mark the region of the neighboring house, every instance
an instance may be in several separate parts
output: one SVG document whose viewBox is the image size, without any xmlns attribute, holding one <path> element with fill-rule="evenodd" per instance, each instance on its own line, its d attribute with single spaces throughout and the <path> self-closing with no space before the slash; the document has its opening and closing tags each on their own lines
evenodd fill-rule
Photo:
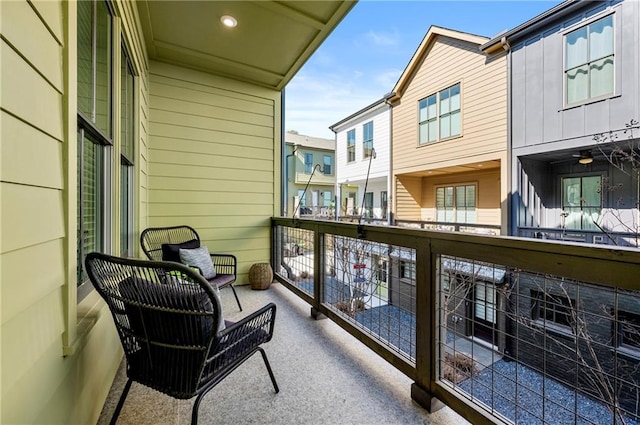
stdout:
<svg viewBox="0 0 640 425">
<path fill-rule="evenodd" d="M 637 246 L 639 186 L 637 163 L 631 164 L 624 155 L 630 154 L 629 143 L 639 143 L 640 130 L 625 131 L 632 120 L 640 121 L 640 4 L 635 1 L 577 2 L 568 1 L 484 44 L 483 51 L 488 52 L 508 50 L 510 65 L 509 82 L 511 113 L 511 218 L 510 233 L 514 235 Z M 612 138 L 624 151 L 613 152 Z"/>
<path fill-rule="evenodd" d="M 313 137 L 299 134 L 290 131 L 285 134 L 285 148 L 286 154 L 284 168 L 287 182 L 286 187 L 286 203 L 285 216 L 308 217 L 329 218 L 334 217 L 334 207 L 335 203 L 334 192 L 336 174 L 335 159 L 335 141 L 330 139 Z"/>
<path fill-rule="evenodd" d="M 388 220 L 391 188 L 390 171 L 391 145 L 390 107 L 385 97 L 329 127 L 336 135 L 336 193 L 340 201 L 338 216 L 349 216 L 360 215 L 364 218 L 383 220 Z"/>
<path fill-rule="evenodd" d="M 208 249 L 237 255 L 239 284 L 246 283 L 250 264 L 268 261 L 271 256 L 270 219 L 281 210 L 282 98 L 284 87 L 355 4 L 347 1 L 299 2 L 282 1 L 265 6 L 246 2 L 167 2 L 142 0 L 54 1 L 0 1 L 1 65 L 0 199 L 2 204 L 0 225 L 1 369 L 0 424 L 96 424 L 124 354 L 109 309 L 87 280 L 82 265 L 85 253 L 92 251 L 140 258 L 139 234 L 146 227 L 185 224 L 195 227 Z M 221 15 L 235 15 L 239 20 L 237 28 L 222 27 Z"/>
<path fill-rule="evenodd" d="M 507 226 L 507 212 L 505 207 L 507 196 L 507 117 L 506 52 L 487 54 L 478 48 L 490 39 L 484 37 L 432 26 L 396 84 L 391 97 L 393 142 L 392 165 L 394 184 L 393 206 L 396 219 L 433 221 L 440 222 L 500 226 L 505 233 Z"/>
</svg>

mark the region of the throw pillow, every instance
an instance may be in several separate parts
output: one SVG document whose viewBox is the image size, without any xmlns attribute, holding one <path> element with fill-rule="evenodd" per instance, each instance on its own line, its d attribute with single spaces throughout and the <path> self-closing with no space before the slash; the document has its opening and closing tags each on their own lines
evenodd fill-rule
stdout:
<svg viewBox="0 0 640 425">
<path fill-rule="evenodd" d="M 200 242 L 197 238 L 183 243 L 173 244 L 161 244 L 162 254 L 162 260 L 164 261 L 181 262 L 179 253 L 179 249 L 191 249 L 200 247 Z"/>
<path fill-rule="evenodd" d="M 187 276 L 181 272 L 176 270 L 173 270 L 168 272 L 165 276 L 164 283 L 168 285 L 195 285 L 189 281 Z M 215 297 L 218 301 L 220 308 L 218 311 L 219 322 L 218 325 L 218 333 L 226 328 L 226 324 L 224 318 L 222 310 L 222 303 L 220 297 L 220 291 L 218 287 L 214 285 L 212 285 L 213 292 Z M 210 302 L 205 303 L 210 306 Z"/>
<path fill-rule="evenodd" d="M 135 277 L 129 277 L 120 283 L 119 288 L 125 304 L 125 311 L 128 316 L 132 331 L 139 337 L 148 338 L 155 341 L 169 344 L 174 343 L 185 345 L 204 345 L 210 335 L 214 319 L 210 317 L 180 313 L 179 311 L 188 305 L 193 306 L 202 311 L 213 312 L 213 307 L 209 298 L 206 293 L 195 290 L 182 289 L 176 284 L 154 284 L 147 280 Z M 158 310 L 146 307 L 156 304 L 158 298 L 164 300 L 166 308 Z M 194 286 L 194 283 L 184 282 L 180 285 Z M 223 322 L 222 315 L 218 319 Z"/>
<path fill-rule="evenodd" d="M 216 275 L 216 271 L 214 266 L 207 246 L 202 246 L 202 247 L 191 249 L 179 249 L 179 253 L 181 262 L 189 266 L 199 268 L 202 274 L 205 279 L 213 279 Z"/>
</svg>

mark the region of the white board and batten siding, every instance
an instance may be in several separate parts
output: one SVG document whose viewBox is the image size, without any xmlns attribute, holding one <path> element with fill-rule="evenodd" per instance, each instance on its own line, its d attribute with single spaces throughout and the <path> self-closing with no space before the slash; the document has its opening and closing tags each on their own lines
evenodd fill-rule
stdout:
<svg viewBox="0 0 640 425">
<path fill-rule="evenodd" d="M 148 206 L 149 226 L 190 225 L 198 231 L 203 243 L 213 252 L 231 253 L 238 257 L 239 283 L 247 283 L 248 268 L 254 263 L 270 261 L 270 218 L 275 214 L 279 204 L 279 172 L 276 168 L 280 161 L 280 92 L 158 62 L 151 62 L 150 75 L 150 97 L 148 177 L 149 193 Z"/>
</svg>

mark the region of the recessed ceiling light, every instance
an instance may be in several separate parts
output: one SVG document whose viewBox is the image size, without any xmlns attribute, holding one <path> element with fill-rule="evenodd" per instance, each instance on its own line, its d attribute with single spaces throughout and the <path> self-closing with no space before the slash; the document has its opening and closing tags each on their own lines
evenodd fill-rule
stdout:
<svg viewBox="0 0 640 425">
<path fill-rule="evenodd" d="M 220 19 L 221 23 L 227 27 L 232 28 L 237 26 L 237 21 L 233 16 L 227 15 L 222 15 Z"/>
</svg>

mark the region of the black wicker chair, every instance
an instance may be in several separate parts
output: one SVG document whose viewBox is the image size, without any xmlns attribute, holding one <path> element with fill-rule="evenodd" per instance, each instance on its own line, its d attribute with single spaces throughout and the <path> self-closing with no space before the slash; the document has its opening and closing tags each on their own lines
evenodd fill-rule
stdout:
<svg viewBox="0 0 640 425">
<path fill-rule="evenodd" d="M 192 425 L 197 423 L 199 405 L 204 395 L 256 352 L 260 352 L 276 393 L 279 389 L 265 353 L 260 345 L 271 340 L 274 328 L 276 307 L 272 302 L 236 323 L 226 322 L 227 328 L 221 329 L 221 307 L 217 292 L 197 271 L 179 263 L 120 258 L 98 253 L 89 253 L 85 260 L 86 271 L 91 281 L 110 309 L 125 353 L 128 379 L 110 423 L 115 425 L 133 380 L 177 399 L 189 399 L 196 396 L 192 414 Z"/>
<path fill-rule="evenodd" d="M 200 238 L 197 232 L 192 227 L 184 225 L 179 226 L 146 228 L 141 234 L 140 239 L 141 246 L 144 252 L 150 260 L 160 261 L 168 259 L 163 257 L 163 245 L 181 245 L 186 248 L 195 248 L 200 246 Z M 240 311 L 242 311 L 242 307 L 234 287 L 232 284 L 236 281 L 237 264 L 237 260 L 234 255 L 226 254 L 213 254 L 212 252 L 211 257 L 216 270 L 216 276 L 208 281 L 212 284 L 214 284 L 220 288 L 228 287 L 232 290 Z"/>
</svg>

